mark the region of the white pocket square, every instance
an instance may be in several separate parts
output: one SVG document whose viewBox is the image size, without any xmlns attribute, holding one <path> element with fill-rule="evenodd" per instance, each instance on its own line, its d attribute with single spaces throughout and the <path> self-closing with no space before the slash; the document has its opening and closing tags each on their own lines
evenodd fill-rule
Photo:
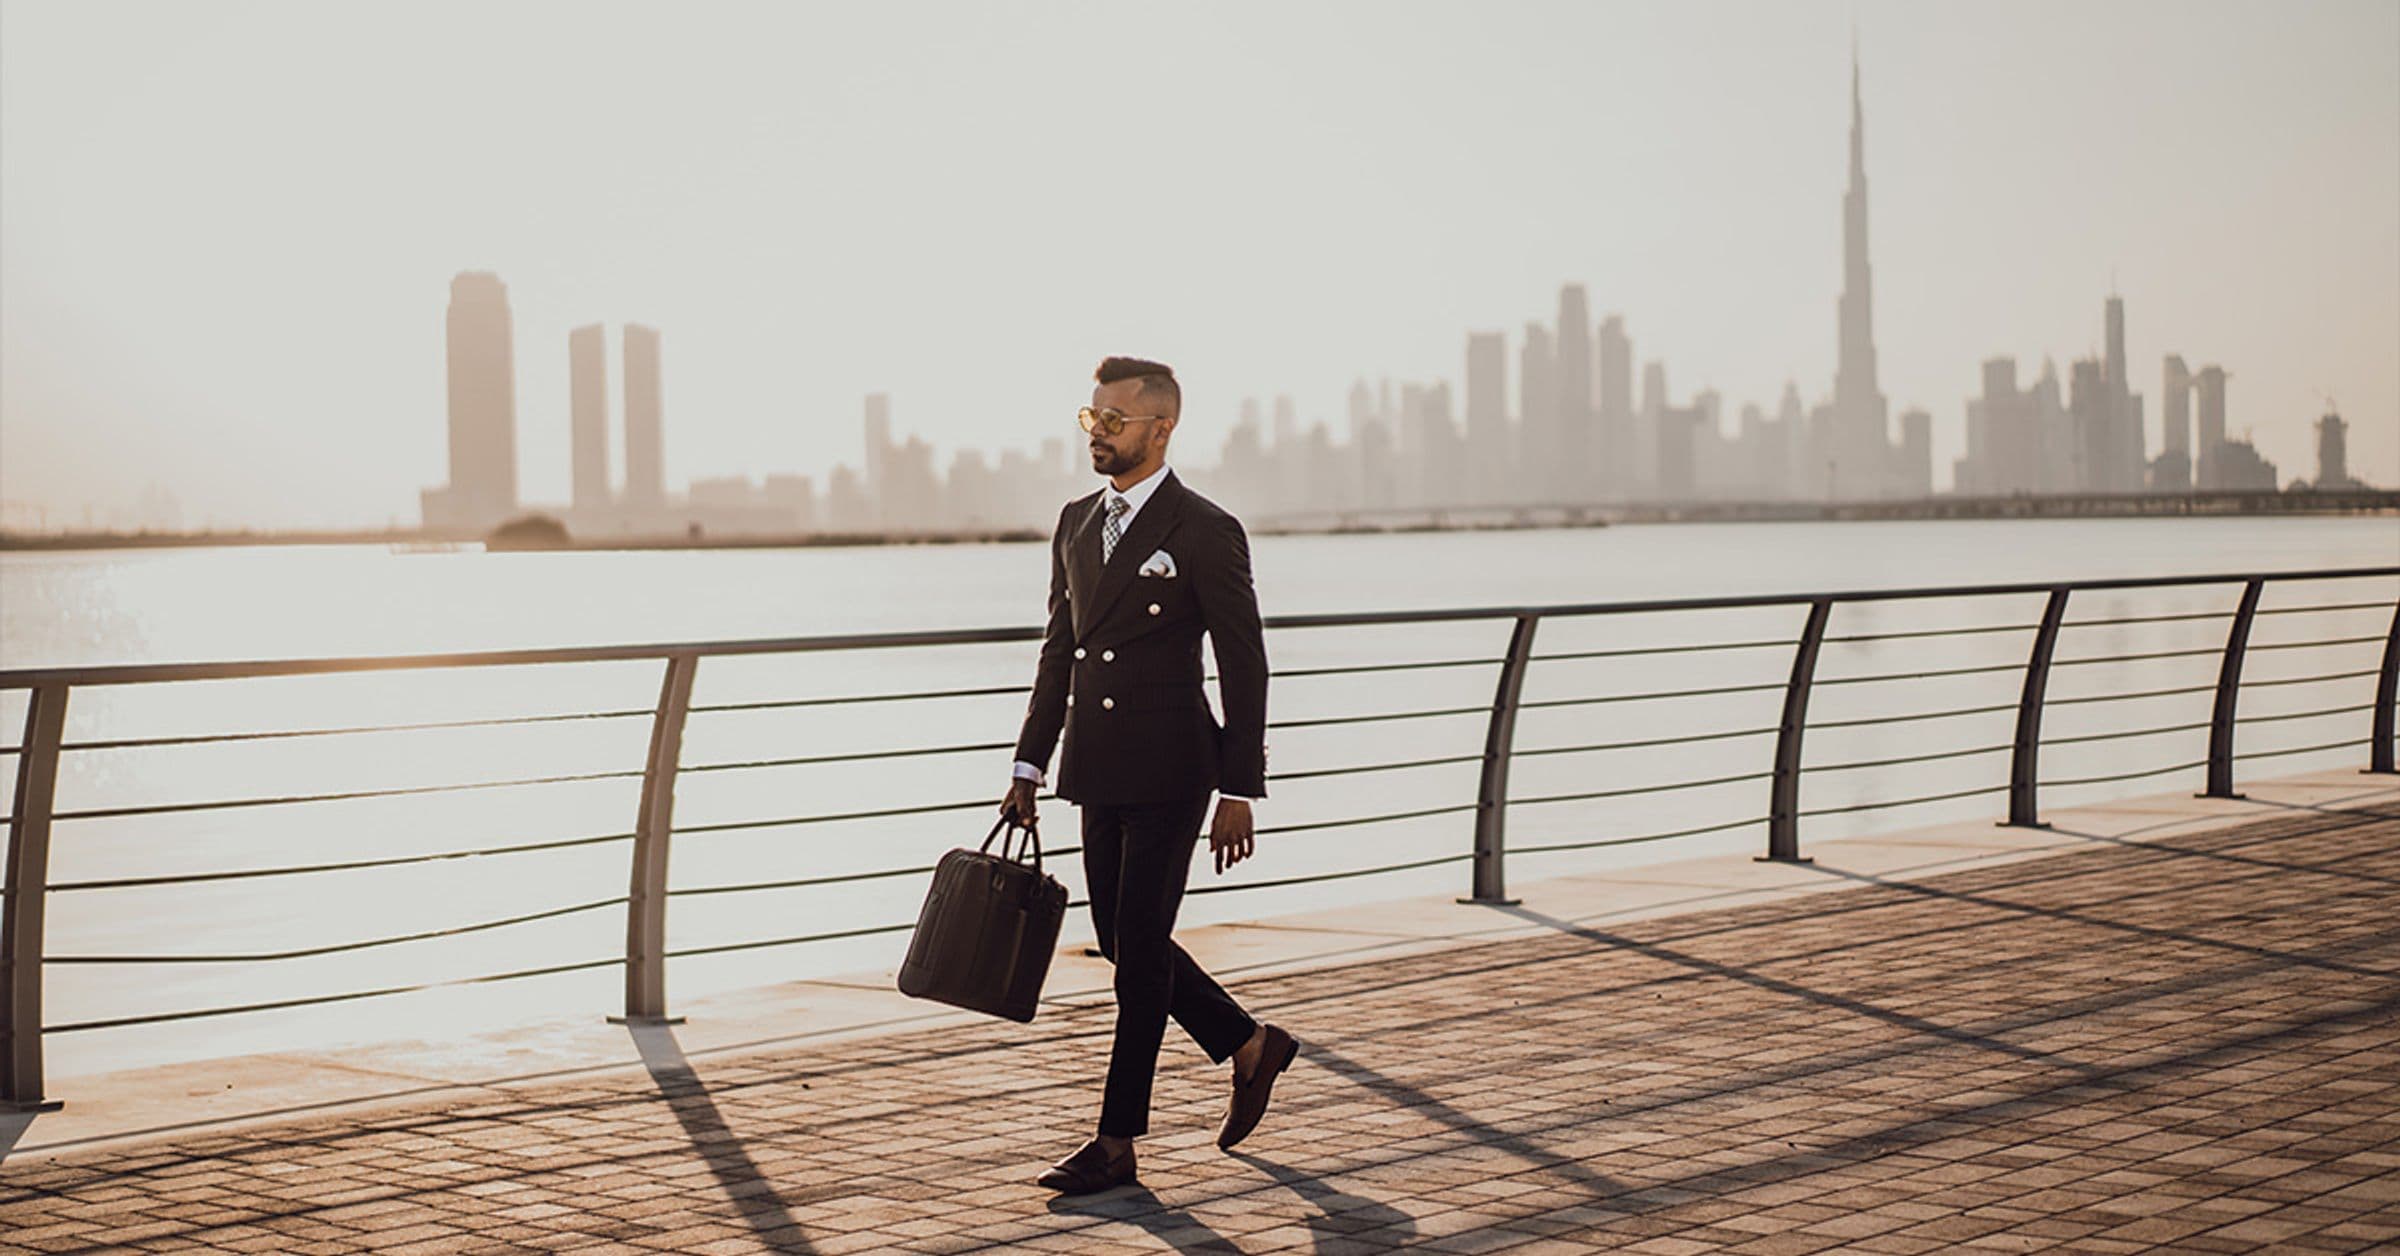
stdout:
<svg viewBox="0 0 2400 1256">
<path fill-rule="evenodd" d="M 1178 574 L 1173 558 L 1167 551 L 1161 549 L 1155 551 L 1140 567 L 1137 574 L 1143 576 L 1154 576 L 1173 578 Z"/>
</svg>

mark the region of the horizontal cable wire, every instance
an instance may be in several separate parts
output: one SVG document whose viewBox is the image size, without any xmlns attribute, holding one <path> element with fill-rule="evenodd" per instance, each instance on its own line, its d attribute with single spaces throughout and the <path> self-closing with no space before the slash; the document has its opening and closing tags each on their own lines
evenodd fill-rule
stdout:
<svg viewBox="0 0 2400 1256">
<path fill-rule="evenodd" d="M 2379 669 L 2365 669 L 2306 677 L 2253 680 L 2245 679 L 2242 683 L 2244 689 L 2270 687 L 2284 685 L 2320 683 L 2341 680 L 2379 676 Z"/>
<path fill-rule="evenodd" d="M 1771 770 L 1723 777 L 1700 779 L 1618 789 L 1507 799 L 1510 806 L 1525 806 L 1660 793 L 1769 779 L 1775 774 Z"/>
<path fill-rule="evenodd" d="M 1520 758 L 1532 756 L 1610 751 L 1743 738 L 1777 733 L 1779 728 L 1771 727 L 1745 729 L 1623 742 L 1513 749 L 1512 756 Z"/>
<path fill-rule="evenodd" d="M 1272 722 L 1266 726 L 1271 729 L 1310 727 L 1444 717 L 1475 714 L 1488 715 L 1491 711 L 1490 704 L 1479 706 L 1376 713 L 1353 716 L 1329 717 Z"/>
<path fill-rule="evenodd" d="M 29 689 L 46 685 L 87 686 L 379 670 L 409 670 L 831 652 L 923 646 L 1014 643 L 1038 641 L 1041 629 L 1029 626 L 611 646 L 476 651 L 460 653 L 49 668 L 0 668 L 0 689 Z M 2055 592 L 2061 584 L 2029 583 L 1864 589 L 1609 602 L 1280 615 L 1265 620 L 1268 631 L 1488 621 L 1532 616 L 1557 619 L 1633 614 L 1796 606 L 1820 602 L 1850 604 L 1989 597 Z M 2271 580 L 2280 583 L 2400 576 L 2400 566 L 2344 569 L 2110 578 L 2076 582 L 2069 587 L 2085 591 L 2199 587 Z M 874 695 L 867 701 L 894 701 L 894 695 Z"/>
<path fill-rule="evenodd" d="M 1014 742 L 988 742 L 918 748 L 890 749 L 771 759 L 723 762 L 680 766 L 677 771 L 684 774 L 706 772 L 796 766 L 980 752 L 992 752 L 1014 748 Z"/>
<path fill-rule="evenodd" d="M 1871 726 L 2016 711 L 2019 705 L 2013 702 L 1932 712 L 1921 712 L 1887 716 L 1867 717 L 1839 720 L 1809 720 L 1808 727 L 1812 729 Z"/>
<path fill-rule="evenodd" d="M 930 814 L 987 808 L 997 814 L 999 798 L 985 798 L 958 802 L 919 805 L 860 811 L 683 826 L 679 824 L 670 830 L 675 834 L 718 832 Z M 1042 794 L 1036 801 L 1047 801 L 1055 798 L 1055 794 Z"/>
<path fill-rule="evenodd" d="M 1505 661 L 1499 658 L 1476 658 L 1468 659 L 1333 666 L 1269 671 L 1271 676 L 1276 678 L 1439 669 L 1478 666 L 1493 666 Z M 1218 678 L 1212 674 L 1206 678 L 1212 681 Z"/>
<path fill-rule="evenodd" d="M 2251 651 L 2262 651 L 2301 648 L 2318 648 L 2367 643 L 2382 643 L 2386 638 L 2381 634 L 2317 640 L 2249 644 L 2247 648 Z"/>
<path fill-rule="evenodd" d="M 2310 753 L 2314 752 L 2353 748 L 2370 744 L 2373 738 L 2361 737 L 2341 741 L 2305 746 L 2253 751 L 2239 751 L 2233 756 L 2237 759 L 2257 759 Z"/>
<path fill-rule="evenodd" d="M 2027 631 L 2037 626 L 2031 623 L 2019 623 L 1968 627 L 1857 634 L 1829 635 L 1822 638 L 1824 643 L 1853 643 L 1918 638 L 1931 638 Z"/>
<path fill-rule="evenodd" d="M 809 887 L 912 875 L 924 875 L 936 872 L 938 864 L 916 867 L 878 870 L 866 872 L 784 880 L 670 889 L 666 894 L 671 898 L 677 897 L 750 892 Z M 1081 853 L 1082 846 L 1071 846 L 1042 852 L 1045 859 L 1054 859 Z"/>
<path fill-rule="evenodd" d="M 236 954 L 94 955 L 46 956 L 44 963 L 61 965 L 230 963 L 293 959 L 359 951 L 398 944 L 470 934 L 592 911 L 626 903 L 629 897 L 619 896 L 456 927 L 285 951 Z"/>
<path fill-rule="evenodd" d="M 1411 769 L 1481 761 L 1485 756 L 1477 753 L 1412 760 L 1366 764 L 1284 773 L 1271 773 L 1268 780 L 1283 782 L 1305 779 Z"/>
<path fill-rule="evenodd" d="M 2062 629 L 2070 628 L 2125 625 L 2216 619 L 2228 617 L 2234 613 L 2232 607 L 2220 610 L 2164 614 L 2069 620 L 2062 621 Z"/>
<path fill-rule="evenodd" d="M 1507 850 L 1508 855 L 1515 855 L 1586 849 L 1646 843 L 1768 823 L 1769 817 L 1760 817 L 1705 826 L 1631 836 L 1526 846 L 1511 845 Z"/>
<path fill-rule="evenodd" d="M 1751 692 L 1780 691 L 1788 687 L 1784 681 L 1769 683 L 1669 691 L 1649 691 L 1617 695 L 1608 695 L 1520 702 L 1520 709 L 1574 706 L 1704 696 L 1712 696 Z"/>
<path fill-rule="evenodd" d="M 1802 810 L 1797 815 L 1805 817 L 1850 813 L 1863 811 L 1893 809 L 2007 791 L 2010 787 L 2005 784 L 1995 785 L 1903 799 L 1837 807 Z"/>
<path fill-rule="evenodd" d="M 672 949 L 663 953 L 666 958 L 685 958 L 875 935 L 914 929 L 916 921 L 904 923 L 732 943 Z"/>
<path fill-rule="evenodd" d="M 1030 694 L 1031 686 L 1022 684 L 956 689 L 792 699 L 784 699 L 691 705 L 688 710 L 693 713 L 762 710 L 983 696 Z"/>
<path fill-rule="evenodd" d="M 2235 721 L 2237 725 L 2351 714 L 2374 710 L 2375 704 L 2370 702 L 2356 705 L 2307 711 L 2258 715 L 2238 716 Z"/>
<path fill-rule="evenodd" d="M 2293 607 L 2261 608 L 2253 613 L 2261 615 L 2315 612 L 2327 612 L 2369 609 L 2382 611 L 2395 609 L 2392 602 L 2354 602 L 2354 603 Z"/>
<path fill-rule="evenodd" d="M 2113 655 L 2053 659 L 2052 667 L 2061 667 L 2090 664 L 2126 662 L 2188 657 L 2222 655 L 2222 646 L 2206 646 L 2194 648 Z"/>
<path fill-rule="evenodd" d="M 238 742 L 388 732 L 433 730 L 656 716 L 654 709 L 636 709 L 530 716 L 501 717 L 375 725 L 136 738 L 62 743 L 61 750 L 90 750 L 143 748 L 224 742 Z"/>
<path fill-rule="evenodd" d="M 1256 835 L 1317 830 L 1375 823 L 1394 822 L 1419 818 L 1480 810 L 1480 803 L 1466 803 L 1438 807 L 1335 820 L 1262 827 L 1255 829 Z"/>
<path fill-rule="evenodd" d="M 2135 738 L 2209 729 L 2213 725 L 2208 720 L 2190 723 L 2152 728 L 2134 729 L 2042 739 L 2044 747 Z"/>
<path fill-rule="evenodd" d="M 1472 850 L 1459 853 L 1404 863 L 1231 884 L 1214 884 L 1190 887 L 1185 893 L 1194 895 L 1237 892 L 1320 882 L 1383 874 L 1465 861 L 1473 858 Z"/>
<path fill-rule="evenodd" d="M 1556 661 L 1685 653 L 1692 653 L 1769 648 L 1789 648 L 1796 643 L 1787 639 L 1778 639 L 1674 646 L 1638 647 L 1529 655 L 1529 661 Z"/>
<path fill-rule="evenodd" d="M 310 996 L 233 1006 L 188 1010 L 43 1026 L 44 1035 L 137 1026 L 227 1015 L 279 1010 L 419 992 L 443 988 L 482 984 L 608 967 L 622 967 L 626 962 L 622 956 L 470 977 L 326 995 Z"/>
<path fill-rule="evenodd" d="M 2083 785 L 2123 781 L 2168 774 L 2207 766 L 2207 760 L 2197 760 L 2146 770 L 2076 778 L 2045 779 L 2038 782 L 2040 787 Z"/>
<path fill-rule="evenodd" d="M 2213 683 L 2125 693 L 2107 693 L 2064 698 L 2045 698 L 2045 706 L 2059 706 L 2111 701 L 2127 701 L 2159 697 L 2214 692 L 2216 686 Z"/>
<path fill-rule="evenodd" d="M 50 883 L 47 888 L 52 892 L 125 888 L 154 885 L 194 883 L 377 868 L 578 847 L 634 840 L 635 833 L 625 832 L 458 851 L 451 851 L 318 864 Z"/>
<path fill-rule="evenodd" d="M 603 772 L 502 780 L 271 797 L 162 804 L 56 812 L 54 820 L 108 818 L 387 797 L 407 796 L 519 786 L 639 778 L 645 774 L 643 768 Z"/>
<path fill-rule="evenodd" d="M 1887 673 L 1858 676 L 1818 677 L 1812 680 L 1813 685 L 1819 686 L 1911 680 L 2003 672 L 2021 672 L 2025 664 L 2012 662 L 2003 664 L 1982 665 L 1898 673 Z"/>
<path fill-rule="evenodd" d="M 2013 750 L 2013 743 L 2000 744 L 1880 759 L 1805 766 L 1803 771 L 1808 774 L 1899 765 L 1975 756 Z"/>
</svg>

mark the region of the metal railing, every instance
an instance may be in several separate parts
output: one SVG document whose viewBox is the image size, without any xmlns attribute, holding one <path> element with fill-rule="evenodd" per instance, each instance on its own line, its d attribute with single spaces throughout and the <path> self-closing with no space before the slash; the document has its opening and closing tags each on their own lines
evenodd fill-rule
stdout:
<svg viewBox="0 0 2400 1256">
<path fill-rule="evenodd" d="M 691 713 L 838 707 L 1027 693 L 1009 685 L 694 704 L 692 687 L 701 658 L 1034 642 L 1038 629 L 1008 628 L 425 655 L 0 670 L 0 690 L 28 691 L 23 739 L 0 752 L 18 759 L 0 923 L 0 1108 L 44 1107 L 43 1046 L 47 1036 L 325 1004 L 611 967 L 624 971 L 624 1020 L 667 1020 L 667 960 L 903 931 L 915 922 L 670 949 L 665 916 L 670 899 L 926 875 L 931 866 L 670 889 L 666 869 L 674 836 L 993 808 L 997 797 L 679 826 L 672 822 L 679 774 L 1002 751 L 1010 742 L 946 744 L 690 765 L 681 763 L 684 728 Z M 2006 791 L 2008 825 L 2039 826 L 2040 789 L 2136 780 L 2205 767 L 2207 796 L 2233 797 L 2237 761 L 2369 746 L 2367 772 L 2393 773 L 2396 687 L 2400 687 L 2400 600 L 2260 608 L 2267 584 L 2400 577 L 2400 566 L 2244 574 L 1269 617 L 1270 631 L 1491 622 L 1511 625 L 1506 650 L 1497 656 L 1278 669 L 1276 677 L 1384 674 L 1498 666 L 1489 703 L 1339 714 L 1271 723 L 1277 729 L 1478 717 L 1486 720 L 1482 753 L 1422 756 L 1273 774 L 1278 782 L 1480 763 L 1474 801 L 1263 827 L 1260 834 L 1313 831 L 1473 813 L 1471 848 L 1431 858 L 1191 890 L 1195 894 L 1244 891 L 1471 862 L 1469 903 L 1506 904 L 1506 824 L 1511 808 L 1610 800 L 1766 782 L 1765 814 L 1720 823 L 1518 846 L 1520 855 L 1653 843 L 1765 825 L 1764 860 L 1799 861 L 1803 818 L 1905 808 Z M 49 894 L 310 875 L 614 844 L 630 844 L 627 894 L 454 926 L 291 950 L 227 955 L 45 955 L 43 914 Z M 632 830 L 455 850 L 270 867 L 51 882 L 47 873 L 54 828 L 62 822 L 638 777 L 642 788 Z M 59 763 L 65 752 L 639 718 L 650 720 L 649 750 L 642 768 L 464 783 L 55 811 Z M 571 713 L 68 742 L 64 737 L 67 700 L 79 688 L 352 672 L 636 660 L 664 663 L 655 705 Z M 46 966 L 258 962 L 349 952 L 482 932 L 619 907 L 627 913 L 623 954 L 439 981 L 45 1025 L 41 986 Z M 1947 720 L 2014 711 L 2010 742 L 1815 766 L 1814 775 L 2009 753 L 2006 784 L 1813 810 L 1800 806 L 1804 732 Z M 2044 780 L 2037 771 L 2047 707 L 2144 699 L 2214 692 L 2210 720 L 2050 739 L 2050 746 L 2207 731 L 2205 757 L 2138 771 Z M 1522 750 L 1514 744 L 1520 711 L 1774 693 L 1783 695 L 1778 724 Z M 1771 737 L 1774 750 L 1760 771 L 1523 797 L 1509 794 L 1512 760 Z M 1784 680 L 1525 700 L 1525 680 L 1533 662 L 1791 650 Z M 1798 637 L 1534 653 L 1541 624 L 1589 617 L 1805 607 Z M 2373 702 L 2246 717 L 2237 713 L 2246 656 L 2254 651 L 2372 643 L 2384 643 L 2379 668 L 2247 682 L 2249 688 L 2376 678 Z M 2022 672 L 2018 702 L 1812 722 L 1808 713 L 1813 688 Z M 1816 664 L 1824 645 L 2033 632 L 2025 662 L 1819 678 Z M 1827 635 L 1837 606 L 2040 594 L 2045 598 L 2039 621 Z M 2216 683 L 2048 699 L 2054 669 L 2205 655 L 2219 659 Z M 2226 619 L 2223 646 L 2058 659 L 2055 651 L 2066 629 Z M 2229 609 L 2067 620 L 2074 593 L 2238 585 Z M 2393 613 L 2385 634 L 2250 645 L 2259 616 L 2385 609 Z M 2235 745 L 2244 724 L 2367 713 L 2366 737 L 2241 755 Z"/>
</svg>

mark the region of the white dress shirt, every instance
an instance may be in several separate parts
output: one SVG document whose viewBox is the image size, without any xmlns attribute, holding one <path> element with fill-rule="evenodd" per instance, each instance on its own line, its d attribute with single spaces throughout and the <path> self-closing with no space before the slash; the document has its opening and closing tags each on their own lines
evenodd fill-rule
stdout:
<svg viewBox="0 0 2400 1256">
<path fill-rule="evenodd" d="M 1119 522 L 1120 536 L 1129 533 L 1134 519 L 1163 481 L 1167 468 L 1163 463 L 1159 468 L 1130 487 L 1120 492 L 1111 481 L 1102 491 L 1102 509 L 1104 514 L 1115 500 L 1122 500 L 1128 505 Z M 1038 786 L 1046 784 L 1046 776 L 1040 766 L 1019 760 L 1012 765 L 1012 778 L 1032 781 Z M 1237 795 L 1225 795 L 1229 797 L 1242 797 Z"/>
</svg>

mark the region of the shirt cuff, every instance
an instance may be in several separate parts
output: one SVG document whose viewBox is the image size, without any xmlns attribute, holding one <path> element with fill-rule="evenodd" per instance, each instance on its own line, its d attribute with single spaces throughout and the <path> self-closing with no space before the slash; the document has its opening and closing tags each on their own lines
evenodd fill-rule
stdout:
<svg viewBox="0 0 2400 1256">
<path fill-rule="evenodd" d="M 1012 770 L 1012 778 L 1031 781 L 1038 786 L 1046 784 L 1045 775 L 1040 766 L 1020 760 L 1013 763 Z"/>
</svg>

